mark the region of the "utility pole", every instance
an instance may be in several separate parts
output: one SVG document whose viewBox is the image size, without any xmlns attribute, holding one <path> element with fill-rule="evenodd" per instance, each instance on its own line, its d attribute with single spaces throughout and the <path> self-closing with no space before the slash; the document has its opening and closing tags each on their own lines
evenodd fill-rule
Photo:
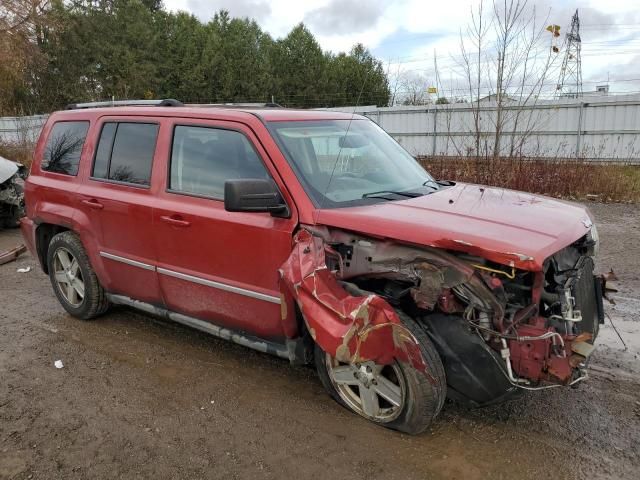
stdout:
<svg viewBox="0 0 640 480">
<path fill-rule="evenodd" d="M 565 44 L 565 54 L 560 73 L 560 75 L 556 90 L 556 97 L 566 97 L 579 98 L 583 96 L 583 91 L 581 65 L 581 49 L 580 22 L 577 8 L 572 18 L 570 30 L 566 35 Z"/>
</svg>

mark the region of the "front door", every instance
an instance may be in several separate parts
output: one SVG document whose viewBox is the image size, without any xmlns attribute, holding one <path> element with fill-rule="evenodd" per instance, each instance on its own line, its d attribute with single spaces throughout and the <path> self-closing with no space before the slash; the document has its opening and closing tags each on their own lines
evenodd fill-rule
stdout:
<svg viewBox="0 0 640 480">
<path fill-rule="evenodd" d="M 159 281 L 168 309 L 253 335 L 277 341 L 284 337 L 281 321 L 280 296 L 278 285 L 278 269 L 291 253 L 292 235 L 297 221 L 294 207 L 289 199 L 292 218 L 276 218 L 267 213 L 237 213 L 225 211 L 223 202 L 224 184 L 227 179 L 248 178 L 272 178 L 283 188 L 265 152 L 250 129 L 234 122 L 175 121 L 172 126 L 166 177 L 166 188 L 159 192 L 153 215 Z"/>
</svg>

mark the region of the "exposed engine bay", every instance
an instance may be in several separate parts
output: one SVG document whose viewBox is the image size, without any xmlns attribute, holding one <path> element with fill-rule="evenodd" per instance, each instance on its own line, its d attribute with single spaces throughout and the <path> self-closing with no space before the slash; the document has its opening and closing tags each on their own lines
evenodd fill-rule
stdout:
<svg viewBox="0 0 640 480">
<path fill-rule="evenodd" d="M 315 340 L 327 351 L 335 355 L 342 345 L 344 362 L 377 354 L 376 361 L 390 361 L 376 352 L 374 331 L 389 323 L 400 323 L 392 312 L 399 309 L 417 320 L 433 341 L 444 363 L 450 397 L 477 405 L 495 402 L 520 389 L 539 389 L 576 384 L 586 378 L 586 367 L 600 323 L 604 320 L 602 300 L 606 279 L 593 273 L 598 244 L 597 232 L 594 226 L 585 236 L 546 259 L 543 271 L 527 271 L 494 263 L 477 256 L 437 248 L 408 246 L 385 240 L 374 239 L 327 227 L 308 227 L 295 240 L 300 243 L 305 242 L 297 260 L 304 266 L 304 255 L 310 253 L 311 240 L 323 252 L 322 258 L 307 262 L 308 269 L 290 282 L 290 291 L 296 299 Z M 309 319 L 320 314 L 309 310 L 313 300 L 335 312 L 335 290 L 343 290 L 349 298 L 342 298 L 344 331 L 349 331 L 349 339 L 361 339 L 351 347 L 339 338 L 333 338 L 338 330 L 321 331 L 325 328 Z M 376 298 L 378 308 L 384 310 L 384 320 L 369 324 L 369 316 L 356 327 L 355 318 L 362 318 L 365 297 L 368 305 Z M 402 347 L 395 337 L 384 340 L 387 352 L 412 357 L 411 343 L 405 337 Z M 315 279 L 305 300 L 299 294 L 307 277 Z M 293 270 L 300 272 L 306 268 L 289 264 L 289 272 L 281 272 L 283 278 L 293 279 Z M 349 325 L 349 307 L 356 313 Z M 317 282 L 321 272 L 322 283 Z"/>
<path fill-rule="evenodd" d="M 24 214 L 24 180 L 27 175 L 27 169 L 22 165 L 0 157 L 0 228 L 14 228 L 19 226 L 19 220 Z"/>
</svg>

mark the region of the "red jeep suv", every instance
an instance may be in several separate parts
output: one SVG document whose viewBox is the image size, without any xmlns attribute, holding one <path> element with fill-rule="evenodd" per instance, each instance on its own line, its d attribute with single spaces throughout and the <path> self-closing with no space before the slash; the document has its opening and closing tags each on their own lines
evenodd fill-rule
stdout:
<svg viewBox="0 0 640 480">
<path fill-rule="evenodd" d="M 502 400 L 517 391 L 573 385 L 587 377 L 585 369 L 603 315 L 602 296 L 604 278 L 593 274 L 599 236 L 588 211 L 581 206 L 521 192 L 437 180 L 375 123 L 360 116 L 334 112 L 291 110 L 274 107 L 187 106 L 172 100 L 130 105 L 78 104 L 50 116 L 39 138 L 30 175 L 25 183 L 26 215 L 20 224 L 28 246 L 50 278 L 56 296 L 68 313 L 85 321 L 103 314 L 113 305 L 126 305 L 300 364 L 314 362 L 324 387 L 338 403 L 373 422 L 409 433 L 421 433 L 441 410 L 445 397 L 476 406 Z"/>
</svg>

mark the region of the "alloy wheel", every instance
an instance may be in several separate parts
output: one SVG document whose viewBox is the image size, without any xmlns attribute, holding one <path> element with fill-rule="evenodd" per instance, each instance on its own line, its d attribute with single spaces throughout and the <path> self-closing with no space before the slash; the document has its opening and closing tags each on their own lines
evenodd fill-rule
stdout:
<svg viewBox="0 0 640 480">
<path fill-rule="evenodd" d="M 77 260 L 71 252 L 65 248 L 61 247 L 56 250 L 53 263 L 54 271 L 54 276 L 57 287 L 64 298 L 68 303 L 74 307 L 80 306 L 84 300 L 85 290 L 85 286 L 81 271 Z"/>
<path fill-rule="evenodd" d="M 405 402 L 407 388 L 402 372 L 397 364 L 379 365 L 371 361 L 352 364 L 341 363 L 327 353 L 325 360 L 330 380 L 342 400 L 357 413 L 376 422 L 385 423 L 396 419 L 402 412 Z"/>
</svg>

